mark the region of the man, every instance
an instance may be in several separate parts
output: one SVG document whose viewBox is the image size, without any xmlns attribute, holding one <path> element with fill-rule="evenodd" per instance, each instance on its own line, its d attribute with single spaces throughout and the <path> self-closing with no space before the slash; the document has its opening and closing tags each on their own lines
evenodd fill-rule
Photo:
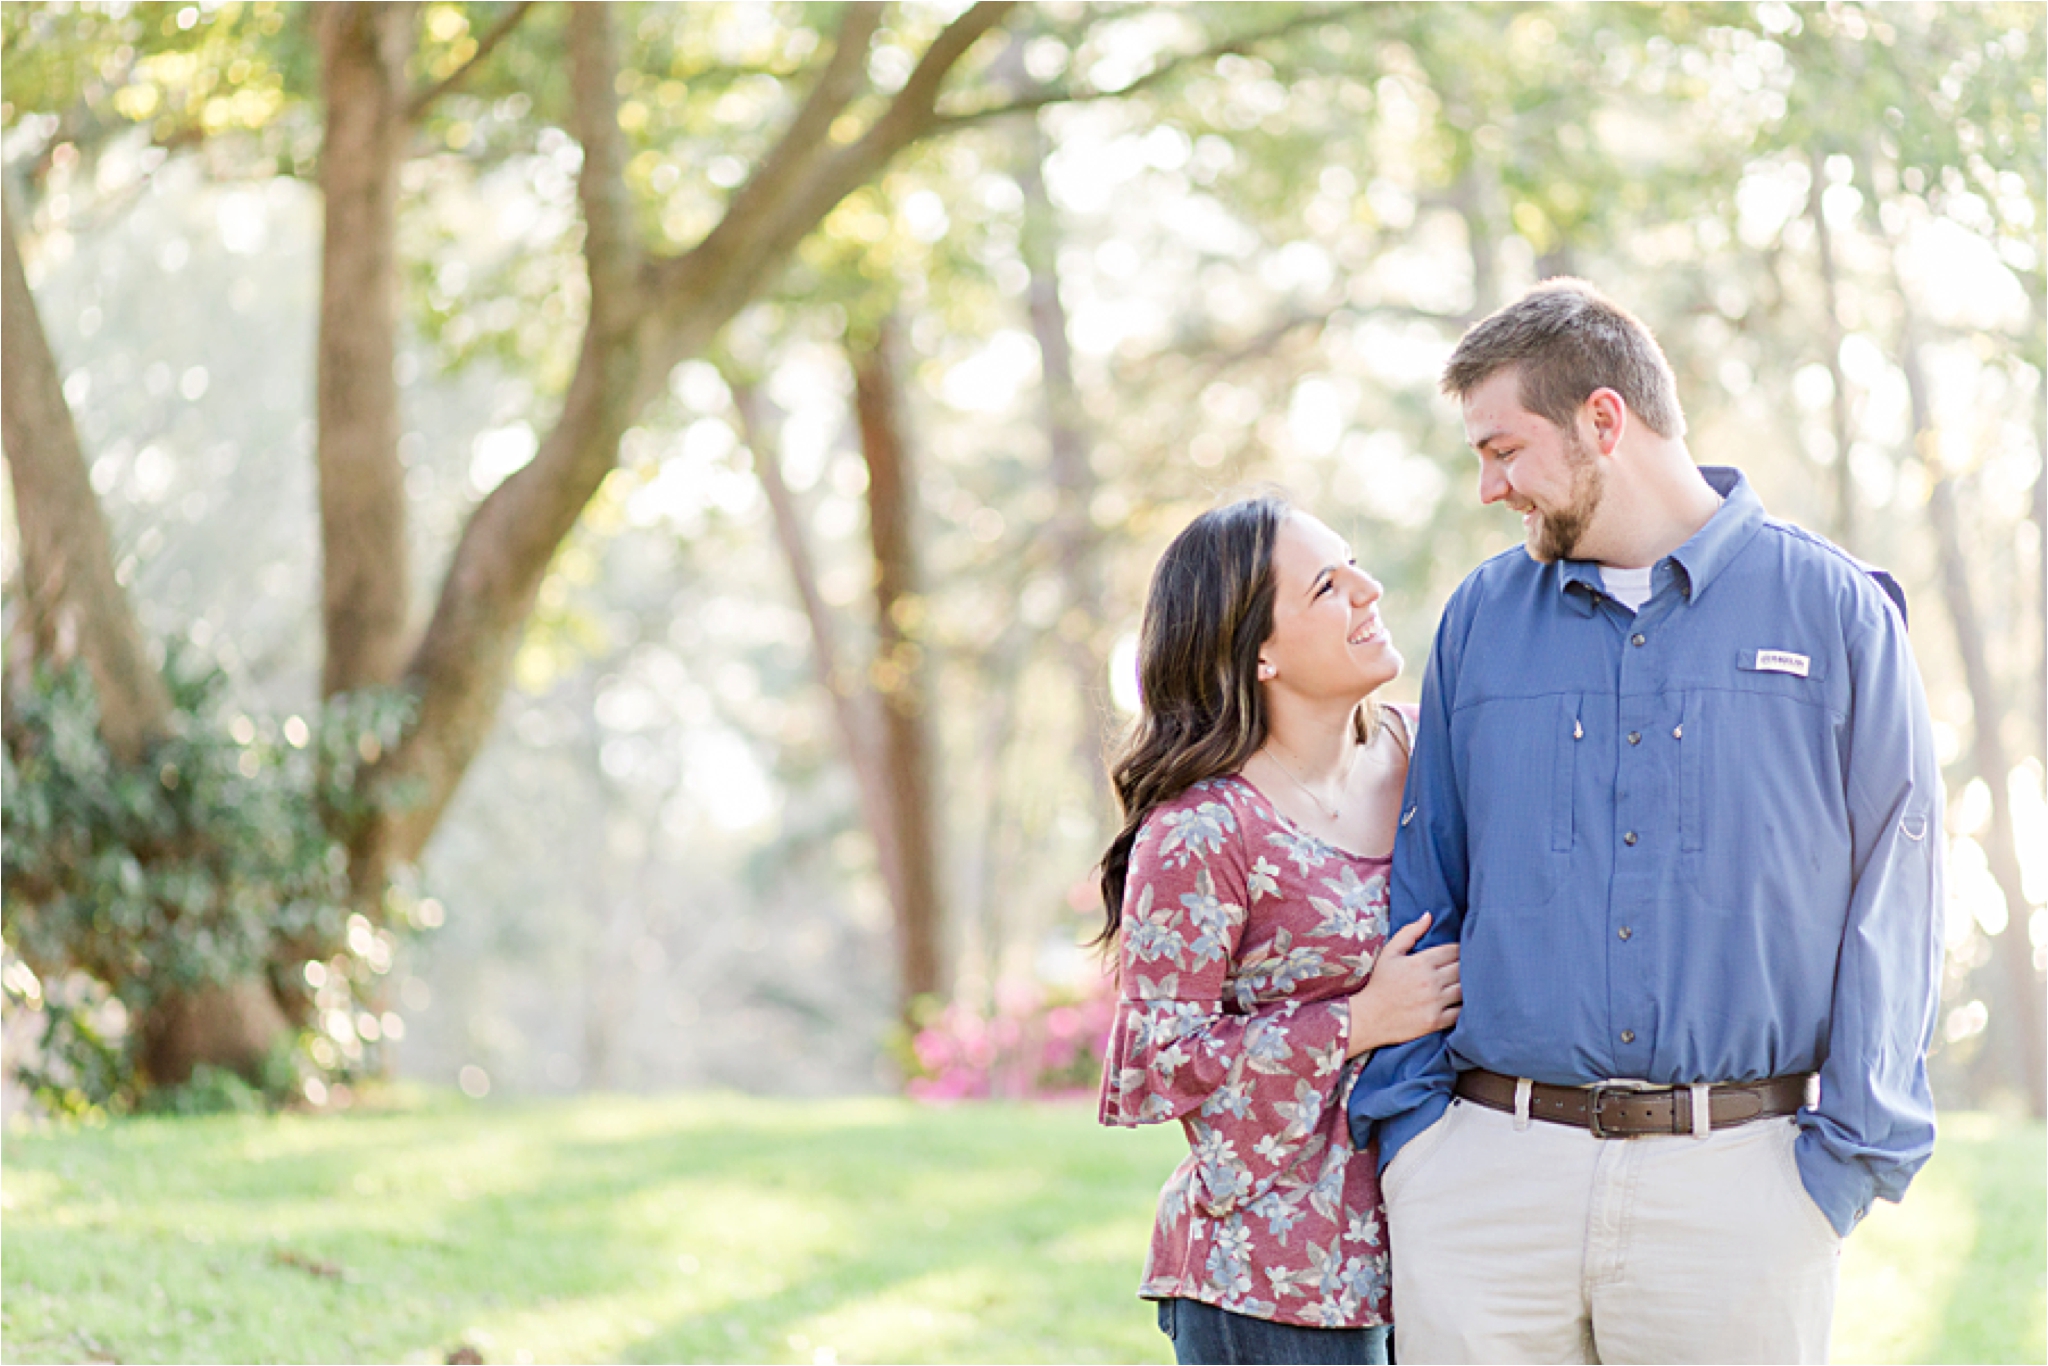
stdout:
<svg viewBox="0 0 2048 1366">
<path fill-rule="evenodd" d="M 1390 1223 L 1398 1349 L 1403 1361 L 1825 1361 L 1841 1240 L 1879 1196 L 1897 1201 L 1935 1139 L 1924 1060 L 1938 998 L 1943 798 L 1930 723 L 1895 587 L 1817 536 L 1768 517 L 1740 472 L 1693 465 L 1670 366 L 1643 324 L 1581 281 L 1554 280 L 1480 323 L 1462 339 L 1443 375 L 1480 459 L 1480 498 L 1522 513 L 1527 545 L 1486 561 L 1451 597 L 1433 646 L 1392 874 L 1393 924 L 1434 916 L 1425 944 L 1460 941 L 1466 1006 L 1455 1029 L 1373 1055 L 1350 1101 L 1354 1140 L 1378 1142 Z"/>
</svg>

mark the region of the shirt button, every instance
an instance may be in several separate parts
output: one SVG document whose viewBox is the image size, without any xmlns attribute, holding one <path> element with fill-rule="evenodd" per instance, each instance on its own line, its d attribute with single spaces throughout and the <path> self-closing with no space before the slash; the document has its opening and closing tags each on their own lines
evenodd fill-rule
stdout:
<svg viewBox="0 0 2048 1366">
<path fill-rule="evenodd" d="M 1621 1032 L 1620 1039 L 1625 1044 L 1629 1044 L 1635 1041 L 1636 1036 L 1634 1030 L 1625 1030 Z"/>
<path fill-rule="evenodd" d="M 1622 940 L 1626 941 L 1632 938 L 1632 927 L 1624 926 L 1618 930 L 1618 937 Z"/>
<path fill-rule="evenodd" d="M 1639 745 L 1641 738 L 1640 732 L 1631 731 L 1627 737 L 1628 743 L 1632 745 Z"/>
<path fill-rule="evenodd" d="M 1638 647 L 1644 646 L 1646 642 L 1645 634 L 1637 633 L 1631 636 L 1631 644 Z"/>
<path fill-rule="evenodd" d="M 1632 847 L 1638 843 L 1638 837 L 1636 832 L 1630 831 L 1625 833 L 1623 838 L 1625 844 Z"/>
</svg>

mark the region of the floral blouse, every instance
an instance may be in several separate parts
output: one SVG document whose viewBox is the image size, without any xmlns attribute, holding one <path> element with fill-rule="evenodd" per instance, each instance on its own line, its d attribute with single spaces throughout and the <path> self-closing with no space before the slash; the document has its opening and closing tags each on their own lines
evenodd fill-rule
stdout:
<svg viewBox="0 0 2048 1366">
<path fill-rule="evenodd" d="M 1121 932 L 1121 996 L 1105 1062 L 1100 1122 L 1125 1126 L 1179 1119 L 1192 1150 L 1164 1186 L 1140 1295 L 1148 1299 L 1188 1298 L 1261 1319 L 1314 1327 L 1371 1327 L 1391 1321 L 1389 1263 L 1375 1151 L 1355 1152 L 1349 1139 L 1344 1100 L 1358 1068 L 1346 1062 L 1349 995 L 1362 986 L 1387 934 L 1387 858 L 1357 857 L 1288 824 L 1249 782 L 1232 774 L 1197 785 L 1147 816 L 1131 853 Z"/>
</svg>

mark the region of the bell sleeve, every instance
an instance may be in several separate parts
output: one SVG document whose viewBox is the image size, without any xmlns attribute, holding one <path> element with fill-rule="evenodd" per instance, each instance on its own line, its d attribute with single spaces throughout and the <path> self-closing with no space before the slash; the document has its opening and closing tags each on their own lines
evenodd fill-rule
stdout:
<svg viewBox="0 0 2048 1366">
<path fill-rule="evenodd" d="M 1180 1119 L 1186 1123 L 1196 1159 L 1196 1203 L 1218 1215 L 1261 1196 L 1281 1172 L 1321 1155 L 1324 1112 L 1335 1103 L 1345 1067 L 1349 1025 L 1348 998 L 1241 1003 L 1229 982 L 1252 907 L 1261 899 L 1279 896 L 1269 863 L 1247 858 L 1240 814 L 1212 796 L 1157 812 L 1142 828 L 1131 857 L 1120 942 L 1121 994 L 1105 1060 L 1099 1120 L 1105 1125 L 1126 1126 Z"/>
</svg>

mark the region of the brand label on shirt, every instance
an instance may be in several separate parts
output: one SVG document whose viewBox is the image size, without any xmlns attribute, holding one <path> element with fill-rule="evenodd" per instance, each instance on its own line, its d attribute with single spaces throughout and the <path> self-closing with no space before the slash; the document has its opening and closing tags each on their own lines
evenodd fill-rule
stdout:
<svg viewBox="0 0 2048 1366">
<path fill-rule="evenodd" d="M 1782 672 L 1804 678 L 1809 674 L 1809 658 L 1804 655 L 1782 650 L 1760 650 L 1756 654 L 1754 667 L 1758 671 Z"/>
</svg>

